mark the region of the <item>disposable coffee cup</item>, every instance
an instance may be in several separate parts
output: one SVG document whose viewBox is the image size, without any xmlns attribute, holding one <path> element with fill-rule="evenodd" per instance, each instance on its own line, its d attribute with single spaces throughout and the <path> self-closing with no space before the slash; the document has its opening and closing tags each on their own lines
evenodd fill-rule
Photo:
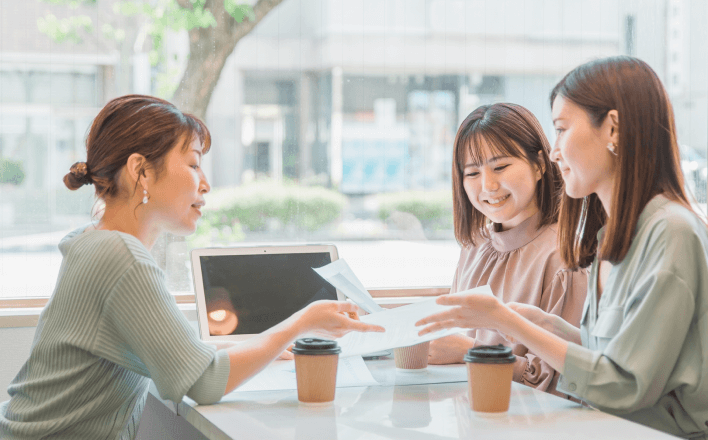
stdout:
<svg viewBox="0 0 708 440">
<path fill-rule="evenodd" d="M 304 338 L 296 340 L 292 351 L 294 355 L 298 396 L 299 401 L 306 404 L 319 405 L 325 405 L 333 402 L 335 395 L 338 360 L 341 349 L 335 341 L 313 338 Z"/>
<path fill-rule="evenodd" d="M 397 348 L 394 349 L 394 359 L 396 368 L 406 371 L 421 371 L 426 369 L 428 364 L 428 358 L 430 341 L 410 346 Z"/>
<path fill-rule="evenodd" d="M 481 346 L 470 349 L 464 358 L 467 366 L 469 397 L 470 407 L 473 411 L 481 413 L 502 413 L 508 411 L 510 401 L 511 387 L 515 357 L 512 353 L 511 348 L 500 345 L 494 346 Z"/>
</svg>

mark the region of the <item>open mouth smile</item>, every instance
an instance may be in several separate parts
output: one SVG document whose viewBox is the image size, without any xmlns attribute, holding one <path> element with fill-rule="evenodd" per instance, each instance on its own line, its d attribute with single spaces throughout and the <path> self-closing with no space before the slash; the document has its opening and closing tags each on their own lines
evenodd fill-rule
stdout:
<svg viewBox="0 0 708 440">
<path fill-rule="evenodd" d="M 486 203 L 492 206 L 497 206 L 501 204 L 505 201 L 510 197 L 510 194 L 503 197 L 495 199 L 491 199 L 485 200 L 485 204 Z"/>
</svg>

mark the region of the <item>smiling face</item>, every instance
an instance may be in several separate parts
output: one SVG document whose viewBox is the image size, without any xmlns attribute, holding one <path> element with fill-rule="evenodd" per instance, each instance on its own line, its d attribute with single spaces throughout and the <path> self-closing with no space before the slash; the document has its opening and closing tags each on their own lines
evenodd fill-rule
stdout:
<svg viewBox="0 0 708 440">
<path fill-rule="evenodd" d="M 143 208 L 149 220 L 163 229 L 175 235 L 188 235 L 196 231 L 197 221 L 202 216 L 200 208 L 204 205 L 204 195 L 211 189 L 201 168 L 202 152 L 202 146 L 197 138 L 184 150 L 180 141 L 165 157 L 164 167 L 157 177 L 153 172 L 147 170 L 147 188 L 149 196 L 149 201 Z M 138 186 L 138 191 L 142 196 L 142 189 Z"/>
<path fill-rule="evenodd" d="M 586 111 L 571 101 L 558 94 L 553 103 L 552 110 L 552 117 L 557 136 L 556 141 L 551 153 L 551 159 L 558 163 L 565 185 L 565 191 L 571 198 L 582 198 L 596 192 L 605 206 L 609 206 L 604 200 L 610 200 L 614 184 L 615 166 L 616 160 L 606 146 L 611 142 L 617 143 L 617 130 L 613 128 L 613 122 L 611 117 L 607 117 L 598 128 L 594 125 Z"/>
<path fill-rule="evenodd" d="M 539 211 L 536 201 L 536 192 L 537 182 L 542 178 L 542 171 L 520 158 L 492 152 L 486 141 L 480 137 L 479 154 L 480 163 L 475 162 L 468 149 L 465 159 L 463 173 L 463 186 L 470 202 L 475 208 L 492 221 L 502 225 L 502 230 L 513 228 Z"/>
</svg>

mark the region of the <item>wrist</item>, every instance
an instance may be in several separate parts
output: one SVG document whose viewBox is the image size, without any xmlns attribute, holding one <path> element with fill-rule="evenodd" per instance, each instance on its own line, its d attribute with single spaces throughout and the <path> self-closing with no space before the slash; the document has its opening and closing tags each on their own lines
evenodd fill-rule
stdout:
<svg viewBox="0 0 708 440">
<path fill-rule="evenodd" d="M 497 321 L 499 324 L 497 330 L 501 331 L 504 334 L 514 338 L 514 339 L 518 339 L 517 331 L 519 327 L 519 322 L 523 317 L 511 309 L 507 307 L 502 305 L 497 315 Z"/>
<path fill-rule="evenodd" d="M 303 334 L 308 333 L 311 329 L 305 311 L 307 309 L 300 311 L 303 313 L 299 313 L 293 316 L 293 324 L 290 326 L 295 338 L 296 338 Z"/>
<path fill-rule="evenodd" d="M 563 329 L 562 322 L 564 321 L 558 316 L 549 313 L 545 316 L 543 328 L 551 333 L 555 334 L 559 334 Z"/>
<path fill-rule="evenodd" d="M 264 333 L 280 333 L 292 341 L 296 339 L 301 335 L 311 330 L 307 325 L 307 321 L 304 316 L 305 309 L 295 313 L 279 324 L 265 331 Z"/>
</svg>

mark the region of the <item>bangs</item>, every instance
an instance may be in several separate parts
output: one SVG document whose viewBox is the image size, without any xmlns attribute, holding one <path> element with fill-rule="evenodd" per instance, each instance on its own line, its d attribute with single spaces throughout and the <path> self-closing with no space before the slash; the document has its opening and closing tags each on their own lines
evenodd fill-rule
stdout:
<svg viewBox="0 0 708 440">
<path fill-rule="evenodd" d="M 185 121 L 182 138 L 186 140 L 181 148 L 186 151 L 194 140 L 198 140 L 202 146 L 202 154 L 206 154 L 210 150 L 211 144 L 211 136 L 209 131 L 205 124 L 199 119 L 189 114 L 184 114 Z"/>
<path fill-rule="evenodd" d="M 462 137 L 461 144 L 463 147 L 463 152 L 468 153 L 471 163 L 480 166 L 493 157 L 513 157 L 520 158 L 528 162 L 520 147 L 508 138 L 499 136 L 494 130 L 490 130 L 485 133 L 480 130 L 472 129 Z M 465 166 L 466 154 L 460 154 L 458 166 L 461 172 L 464 171 Z M 484 142 L 488 146 L 490 156 L 486 158 L 483 146 Z"/>
</svg>

